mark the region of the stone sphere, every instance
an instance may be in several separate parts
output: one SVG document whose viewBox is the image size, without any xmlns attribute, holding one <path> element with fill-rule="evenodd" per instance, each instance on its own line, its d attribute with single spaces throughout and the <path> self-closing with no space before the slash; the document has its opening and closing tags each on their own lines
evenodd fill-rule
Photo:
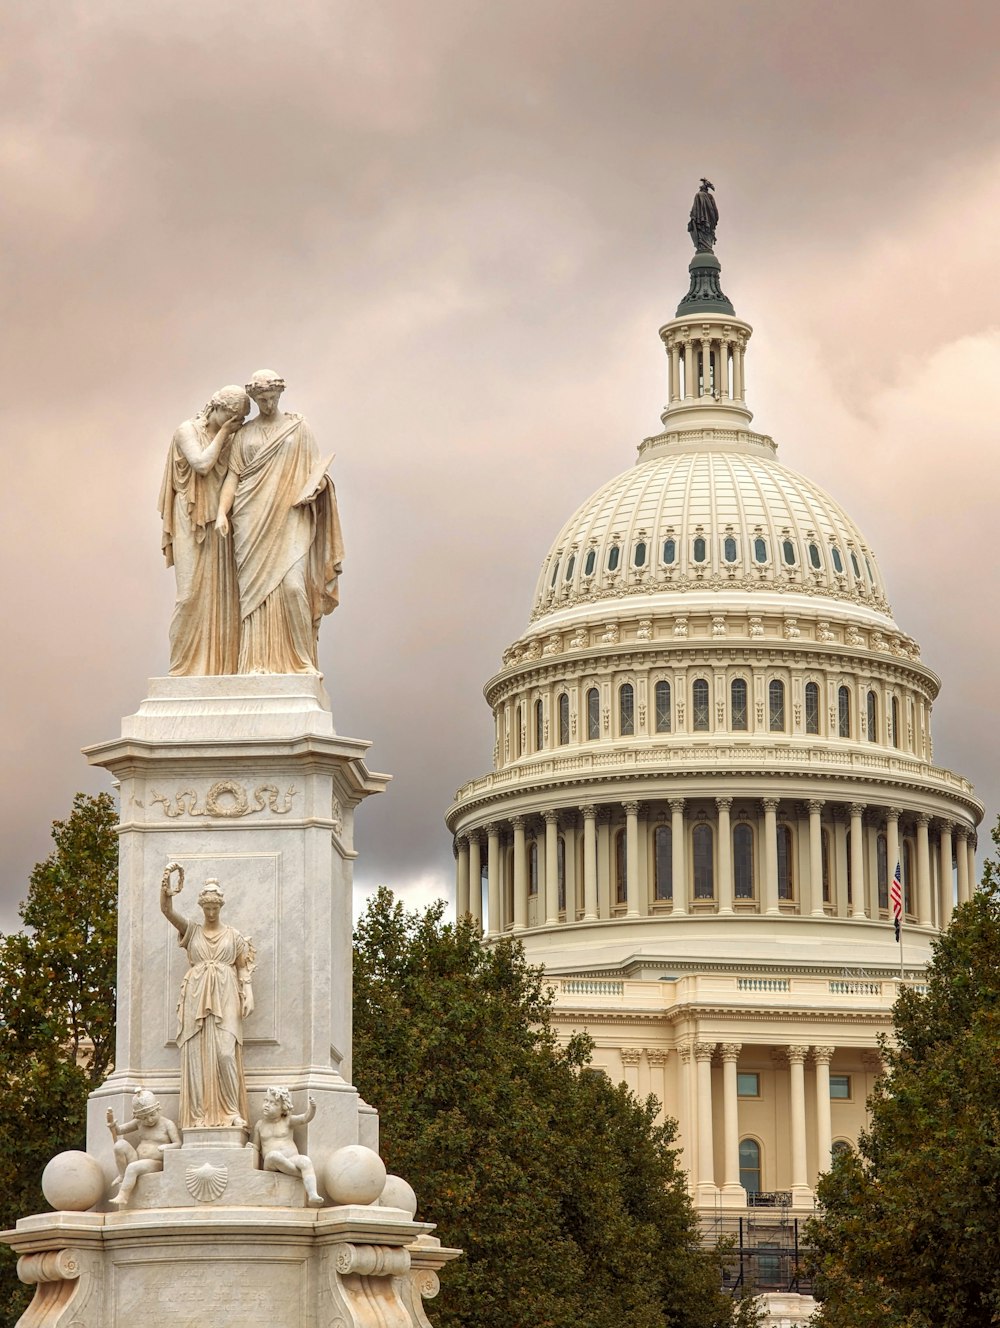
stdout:
<svg viewBox="0 0 1000 1328">
<path fill-rule="evenodd" d="M 385 1165 L 376 1152 L 362 1145 L 351 1145 L 340 1148 L 332 1154 L 325 1167 L 326 1190 L 331 1202 L 340 1205 L 347 1204 L 368 1205 L 376 1202 L 383 1191 L 387 1176 Z"/>
<path fill-rule="evenodd" d="M 417 1208 L 417 1199 L 414 1191 L 407 1181 L 401 1177 L 389 1174 L 386 1179 L 379 1201 L 381 1206 L 400 1209 L 406 1212 L 411 1219 L 415 1216 Z"/>
<path fill-rule="evenodd" d="M 42 1174 L 41 1185 L 44 1196 L 53 1209 L 64 1211 L 86 1211 L 98 1203 L 104 1196 L 107 1182 L 100 1164 L 85 1152 L 72 1150 L 58 1154 L 49 1161 Z"/>
</svg>

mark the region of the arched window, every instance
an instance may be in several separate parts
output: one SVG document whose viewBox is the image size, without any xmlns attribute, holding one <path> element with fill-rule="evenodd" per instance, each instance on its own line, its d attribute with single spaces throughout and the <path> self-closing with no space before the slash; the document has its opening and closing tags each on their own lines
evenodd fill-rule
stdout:
<svg viewBox="0 0 1000 1328">
<path fill-rule="evenodd" d="M 528 890 L 529 896 L 537 896 L 539 883 L 539 862 L 538 841 L 533 838 L 529 844 L 529 867 Z"/>
<path fill-rule="evenodd" d="M 694 899 L 714 899 L 714 876 L 713 831 L 711 826 L 703 822 L 695 824 L 692 834 Z"/>
<path fill-rule="evenodd" d="M 908 916 L 914 913 L 912 893 L 912 884 L 914 880 L 913 867 L 913 851 L 909 841 L 903 843 L 901 867 L 903 887 L 904 911 Z"/>
<path fill-rule="evenodd" d="M 640 541 L 634 546 L 633 561 L 635 567 L 643 567 L 646 561 L 647 547 L 645 541 Z"/>
<path fill-rule="evenodd" d="M 594 740 L 600 738 L 600 701 L 598 688 L 594 687 L 587 691 L 587 734 L 588 740 Z"/>
<path fill-rule="evenodd" d="M 614 843 L 615 851 L 615 895 L 617 904 L 625 904 L 627 900 L 627 853 L 626 834 L 625 829 L 617 830 Z"/>
<path fill-rule="evenodd" d="M 704 679 L 696 679 L 692 685 L 692 725 L 693 731 L 708 731 L 710 726 L 709 695 L 709 688 L 708 681 Z"/>
<path fill-rule="evenodd" d="M 555 586 L 558 577 L 559 567 L 559 556 L 557 555 L 553 565 L 553 567 L 550 584 L 550 588 Z"/>
<path fill-rule="evenodd" d="M 735 898 L 749 900 L 754 898 L 753 830 L 750 825 L 741 822 L 736 824 L 733 831 L 733 859 Z"/>
<path fill-rule="evenodd" d="M 658 901 L 668 901 L 673 899 L 672 865 L 672 831 L 670 826 L 658 825 L 654 833 L 655 889 L 654 898 Z"/>
<path fill-rule="evenodd" d="M 608 555 L 607 568 L 610 572 L 616 570 L 619 564 L 620 556 L 620 547 L 616 544 L 611 546 Z"/>
<path fill-rule="evenodd" d="M 796 560 L 795 555 L 795 550 L 794 545 L 791 540 L 783 540 L 782 548 L 784 561 L 787 565 L 794 565 Z"/>
<path fill-rule="evenodd" d="M 871 742 L 878 742 L 878 722 L 877 699 L 876 694 L 873 690 L 869 690 L 867 694 L 866 704 L 867 708 L 867 718 L 868 740 Z"/>
<path fill-rule="evenodd" d="M 619 732 L 621 736 L 630 736 L 634 734 L 634 690 L 631 684 L 625 683 L 619 688 Z"/>
<path fill-rule="evenodd" d="M 543 704 L 540 698 L 535 703 L 534 711 L 535 727 L 535 751 L 542 751 L 544 744 L 544 725 Z"/>
<path fill-rule="evenodd" d="M 899 748 L 900 744 L 899 729 L 899 707 L 897 698 L 894 694 L 891 698 L 891 742 L 894 747 Z"/>
<path fill-rule="evenodd" d="M 821 570 L 822 562 L 819 547 L 814 543 L 810 543 L 808 547 L 809 556 L 811 565 L 817 570 Z"/>
<path fill-rule="evenodd" d="M 805 725 L 807 734 L 820 734 L 820 695 L 819 686 L 814 682 L 808 682 L 805 688 Z"/>
<path fill-rule="evenodd" d="M 693 561 L 697 563 L 703 563 L 706 559 L 707 548 L 706 541 L 701 535 L 693 539 L 692 552 Z"/>
<path fill-rule="evenodd" d="M 822 897 L 825 904 L 832 902 L 831 885 L 831 855 L 830 832 L 824 828 L 821 833 Z"/>
<path fill-rule="evenodd" d="M 888 909 L 888 887 L 889 875 L 887 841 L 886 835 L 881 833 L 877 836 L 876 853 L 878 904 L 880 909 Z"/>
<path fill-rule="evenodd" d="M 670 732 L 672 727 L 671 704 L 671 690 L 669 682 L 661 680 L 656 683 L 654 691 L 655 711 L 655 724 L 656 732 Z"/>
<path fill-rule="evenodd" d="M 571 554 L 568 560 L 564 578 L 568 583 L 572 578 L 575 566 L 575 554 Z"/>
<path fill-rule="evenodd" d="M 672 565 L 676 559 L 676 541 L 672 538 L 668 538 L 664 541 L 662 553 L 662 559 L 665 565 Z"/>
<path fill-rule="evenodd" d="M 852 551 L 850 555 L 853 570 L 855 577 L 859 580 L 863 579 L 856 554 Z"/>
<path fill-rule="evenodd" d="M 839 548 L 835 545 L 831 547 L 831 554 L 835 571 L 838 574 L 843 573 L 844 568 L 841 554 Z"/>
<path fill-rule="evenodd" d="M 779 680 L 772 680 L 769 684 L 768 694 L 769 698 L 769 730 L 773 732 L 783 732 L 785 728 L 785 690 L 783 682 Z"/>
<path fill-rule="evenodd" d="M 838 733 L 841 738 L 851 738 L 851 697 L 849 687 L 841 686 L 838 692 Z"/>
<path fill-rule="evenodd" d="M 731 565 L 737 562 L 738 550 L 736 539 L 732 536 L 728 536 L 724 539 L 723 546 L 723 550 L 724 560 Z"/>
<path fill-rule="evenodd" d="M 868 579 L 874 587 L 874 578 L 871 564 L 867 556 L 865 556 L 865 564 L 868 575 Z"/>
<path fill-rule="evenodd" d="M 596 563 L 596 550 L 592 548 L 587 553 L 584 566 L 584 575 L 588 577 L 594 574 Z"/>
<path fill-rule="evenodd" d="M 831 1148 L 831 1156 L 833 1160 L 843 1155 L 852 1153 L 854 1151 L 850 1142 L 845 1139 L 838 1139 L 833 1141 Z"/>
<path fill-rule="evenodd" d="M 762 564 L 767 562 L 767 545 L 765 539 L 761 537 L 756 537 L 753 543 L 754 557 L 757 562 Z"/>
<path fill-rule="evenodd" d="M 755 1195 L 760 1193 L 762 1184 L 761 1167 L 761 1153 L 760 1146 L 754 1139 L 746 1138 L 739 1142 L 739 1167 L 740 1183 L 748 1195 Z"/>
<path fill-rule="evenodd" d="M 564 692 L 558 697 L 558 718 L 559 740 L 560 745 L 568 744 L 570 737 L 569 696 Z"/>
<path fill-rule="evenodd" d="M 777 832 L 778 896 L 780 900 L 790 901 L 794 899 L 794 885 L 793 838 L 791 828 L 784 824 L 778 824 Z"/>
<path fill-rule="evenodd" d="M 748 688 L 746 680 L 742 678 L 734 678 L 731 683 L 731 728 L 736 731 L 748 731 Z"/>
<path fill-rule="evenodd" d="M 515 754 L 516 758 L 520 758 L 522 754 L 522 707 L 518 705 L 515 712 Z"/>
<path fill-rule="evenodd" d="M 561 834 L 557 840 L 557 880 L 558 908 L 560 912 L 565 912 L 567 906 L 566 883 L 566 850 L 565 839 Z"/>
</svg>

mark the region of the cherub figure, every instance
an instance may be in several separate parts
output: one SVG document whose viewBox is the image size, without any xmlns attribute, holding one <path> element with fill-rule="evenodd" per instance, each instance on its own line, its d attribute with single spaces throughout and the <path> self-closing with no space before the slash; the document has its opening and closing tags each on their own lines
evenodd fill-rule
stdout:
<svg viewBox="0 0 1000 1328">
<path fill-rule="evenodd" d="M 163 1166 L 163 1154 L 166 1150 L 180 1147 L 181 1139 L 175 1123 L 162 1115 L 160 1105 L 153 1093 L 147 1090 L 138 1090 L 132 1100 L 133 1119 L 119 1126 L 112 1109 L 107 1110 L 107 1122 L 114 1141 L 113 1149 L 118 1171 L 119 1192 L 111 1201 L 122 1207 L 127 1204 L 140 1175 L 160 1171 Z M 129 1134 L 137 1135 L 135 1146 L 122 1136 Z"/>
<path fill-rule="evenodd" d="M 261 1117 L 254 1126 L 253 1143 L 260 1153 L 262 1169 L 300 1177 L 306 1190 L 309 1206 L 320 1207 L 324 1202 L 317 1189 L 315 1170 L 309 1158 L 297 1151 L 293 1137 L 293 1127 L 308 1123 L 316 1115 L 316 1104 L 313 1098 L 309 1098 L 307 1112 L 293 1115 L 290 1092 L 284 1087 L 270 1087 L 265 1092 Z"/>
</svg>

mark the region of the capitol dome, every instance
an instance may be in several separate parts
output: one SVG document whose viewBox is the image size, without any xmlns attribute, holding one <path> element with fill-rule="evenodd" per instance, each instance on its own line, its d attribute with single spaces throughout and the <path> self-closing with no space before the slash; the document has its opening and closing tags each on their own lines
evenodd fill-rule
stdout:
<svg viewBox="0 0 1000 1328">
<path fill-rule="evenodd" d="M 773 439 L 752 430 L 745 388 L 746 350 L 752 331 L 721 292 L 719 260 L 701 250 L 690 265 L 691 289 L 659 334 L 667 354 L 667 401 L 658 432 L 639 443 L 636 463 L 605 484 L 564 523 L 544 560 L 524 628 L 484 687 L 494 730 L 492 770 L 462 785 L 446 815 L 457 855 L 457 909 L 482 923 L 489 938 L 513 933 L 554 985 L 556 1028 L 591 1032 L 597 1065 L 642 1094 L 653 1092 L 678 1124 L 692 1191 L 703 1217 L 744 1214 L 761 1194 L 793 1214 L 808 1212 L 833 1148 L 856 1139 L 878 1068 L 878 1036 L 891 1028 L 891 1008 L 901 985 L 920 983 L 935 938 L 974 888 L 976 830 L 984 810 L 967 778 L 935 764 L 930 721 L 941 683 L 894 617 L 873 549 L 840 504 L 812 482 L 779 463 Z M 893 929 L 898 878 L 900 941 Z"/>
</svg>

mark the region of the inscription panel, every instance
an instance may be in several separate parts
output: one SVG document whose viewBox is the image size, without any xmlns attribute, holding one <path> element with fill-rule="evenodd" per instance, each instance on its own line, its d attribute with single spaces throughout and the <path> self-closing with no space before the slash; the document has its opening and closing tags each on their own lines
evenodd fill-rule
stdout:
<svg viewBox="0 0 1000 1328">
<path fill-rule="evenodd" d="M 115 1264 L 113 1272 L 115 1323 L 148 1322 L 159 1328 L 214 1328 L 221 1324 L 305 1324 L 307 1274 L 306 1260 L 282 1261 L 246 1257 L 229 1259 L 192 1258 L 140 1261 Z"/>
</svg>

